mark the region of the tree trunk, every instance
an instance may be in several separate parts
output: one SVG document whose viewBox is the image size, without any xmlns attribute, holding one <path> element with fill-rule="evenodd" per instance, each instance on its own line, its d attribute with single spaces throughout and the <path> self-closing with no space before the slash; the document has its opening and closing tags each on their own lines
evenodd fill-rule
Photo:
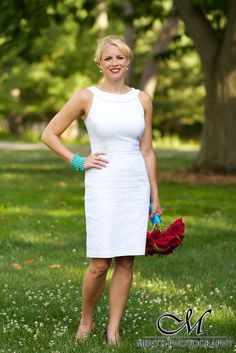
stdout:
<svg viewBox="0 0 236 353">
<path fill-rule="evenodd" d="M 215 171 L 225 173 L 231 173 L 236 172 L 236 140 L 235 136 L 236 132 L 236 1 L 232 0 L 229 1 L 229 11 L 226 31 L 223 38 L 219 40 L 199 7 L 193 6 L 192 1 L 186 0 L 174 0 L 175 5 L 184 21 L 189 34 L 192 38 L 200 57 L 204 73 L 206 91 L 205 106 L 205 118 L 203 126 L 202 141 L 201 148 L 196 163 L 197 169 L 205 171 Z"/>
<path fill-rule="evenodd" d="M 134 51 L 135 45 L 135 36 L 133 22 L 132 17 L 133 19 L 134 11 L 134 7 L 132 3 L 128 0 L 124 1 L 124 10 L 125 30 L 125 35 L 124 33 L 125 40 L 131 49 L 133 51 Z M 125 80 L 126 85 L 132 85 L 134 72 L 134 58 L 129 65 Z"/>
<path fill-rule="evenodd" d="M 170 12 L 168 20 L 166 24 L 163 28 L 157 41 L 153 48 L 153 51 L 151 55 L 148 60 L 140 81 L 140 88 L 146 92 L 153 98 L 155 92 L 157 83 L 159 67 L 160 63 L 160 55 L 168 50 L 170 43 L 172 39 L 177 33 L 178 29 L 178 25 L 179 19 L 177 18 L 173 7 Z"/>
<path fill-rule="evenodd" d="M 209 81 L 206 86 L 207 93 L 205 100 L 205 117 L 202 136 L 202 144 L 196 163 L 197 170 L 214 171 L 222 173 L 229 173 L 236 172 L 236 140 L 235 136 L 236 130 L 236 96 L 236 70 L 230 73 L 221 68 L 209 74 Z M 234 92 L 234 97 L 228 92 L 233 90 Z"/>
<path fill-rule="evenodd" d="M 23 123 L 23 118 L 21 114 L 15 112 L 11 112 L 8 117 L 8 122 L 9 132 L 14 135 L 20 135 L 22 133 Z"/>
</svg>

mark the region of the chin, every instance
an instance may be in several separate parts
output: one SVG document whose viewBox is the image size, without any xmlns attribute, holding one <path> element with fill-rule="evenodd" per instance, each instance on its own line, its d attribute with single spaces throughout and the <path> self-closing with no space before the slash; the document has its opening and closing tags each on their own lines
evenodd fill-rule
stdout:
<svg viewBox="0 0 236 353">
<path fill-rule="evenodd" d="M 116 74 L 112 74 L 110 73 L 106 76 L 109 77 L 109 79 L 115 80 L 120 79 L 124 77 L 124 72 L 120 72 Z"/>
</svg>

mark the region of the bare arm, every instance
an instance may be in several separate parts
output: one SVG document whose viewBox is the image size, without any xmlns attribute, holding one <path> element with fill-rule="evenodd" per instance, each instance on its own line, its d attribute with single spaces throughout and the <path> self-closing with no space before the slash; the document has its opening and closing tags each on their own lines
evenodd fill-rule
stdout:
<svg viewBox="0 0 236 353">
<path fill-rule="evenodd" d="M 68 149 L 64 143 L 60 140 L 60 136 L 70 125 L 74 120 L 81 116 L 81 114 L 86 113 L 88 109 L 89 103 L 92 99 L 92 95 L 89 91 L 84 89 L 79 91 L 75 93 L 65 105 L 54 117 L 49 123 L 43 132 L 41 138 L 45 145 L 46 145 L 58 155 L 63 159 L 68 162 L 72 159 L 74 153 Z"/>
<path fill-rule="evenodd" d="M 69 163 L 74 155 L 74 154 L 61 140 L 59 137 L 70 125 L 74 120 L 82 116 L 82 114 L 86 116 L 90 108 L 92 101 L 92 94 L 88 89 L 83 89 L 76 92 L 65 105 L 54 117 L 49 123 L 43 132 L 41 138 L 45 145 L 46 145 L 55 153 L 63 159 Z M 105 153 L 99 152 L 95 152 L 86 158 L 84 166 L 85 169 L 94 168 L 101 169 L 107 166 L 108 161 L 101 156 Z"/>
<path fill-rule="evenodd" d="M 152 140 L 152 101 L 150 96 L 146 92 L 141 91 L 139 97 L 144 109 L 145 115 L 145 129 L 142 136 L 140 146 L 141 152 L 145 160 L 147 170 L 150 184 L 151 195 L 152 209 L 152 213 L 149 218 L 153 217 L 155 213 L 162 214 L 162 210 L 160 204 L 158 193 L 157 177 L 156 168 L 157 166 L 155 153 L 153 149 Z"/>
</svg>

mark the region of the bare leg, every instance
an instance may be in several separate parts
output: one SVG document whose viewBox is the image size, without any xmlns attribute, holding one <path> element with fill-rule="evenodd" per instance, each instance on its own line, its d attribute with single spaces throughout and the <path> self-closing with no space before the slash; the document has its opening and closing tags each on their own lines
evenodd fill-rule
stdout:
<svg viewBox="0 0 236 353">
<path fill-rule="evenodd" d="M 119 329 L 120 323 L 125 307 L 129 294 L 132 282 L 133 274 L 133 266 L 134 256 L 125 256 L 121 257 L 115 257 L 115 266 L 113 274 L 111 279 L 109 291 L 109 322 L 107 328 L 107 338 L 110 343 L 117 344 L 119 343 Z"/>
<path fill-rule="evenodd" d="M 101 259 L 95 258 L 97 259 L 91 259 L 91 262 L 84 276 L 83 282 L 82 295 L 82 315 L 80 323 L 76 337 L 81 340 L 82 340 L 91 332 L 93 324 L 93 319 L 92 319 L 95 308 L 101 297 L 105 285 L 106 275 L 110 265 L 112 259 Z"/>
</svg>

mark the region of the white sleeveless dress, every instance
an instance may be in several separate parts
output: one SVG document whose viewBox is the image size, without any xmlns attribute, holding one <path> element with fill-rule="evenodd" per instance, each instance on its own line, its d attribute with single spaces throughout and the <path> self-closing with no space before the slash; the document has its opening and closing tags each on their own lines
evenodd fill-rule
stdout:
<svg viewBox="0 0 236 353">
<path fill-rule="evenodd" d="M 138 95 L 140 90 L 132 88 L 128 93 L 122 94 L 107 93 L 94 86 L 87 87 L 93 94 L 92 104 L 85 121 L 86 126 L 90 140 L 91 152 L 102 151 L 106 153 L 103 157 L 109 161 L 108 165 L 102 169 L 91 168 L 85 171 L 85 193 L 84 197 L 85 205 L 86 231 L 86 256 L 90 258 L 108 258 L 133 255 L 145 255 L 145 249 L 150 197 L 150 186 L 144 158 L 140 151 L 140 139 L 145 127 L 144 111 Z"/>
</svg>

